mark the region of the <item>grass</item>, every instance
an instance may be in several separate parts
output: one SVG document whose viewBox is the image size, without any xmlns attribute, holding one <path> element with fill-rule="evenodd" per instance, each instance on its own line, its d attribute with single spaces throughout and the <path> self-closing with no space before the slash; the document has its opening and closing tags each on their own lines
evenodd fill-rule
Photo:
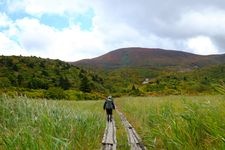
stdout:
<svg viewBox="0 0 225 150">
<path fill-rule="evenodd" d="M 196 97 L 192 96 L 168 96 L 166 97 L 159 97 L 137 98 L 121 98 L 116 100 L 116 103 L 119 109 L 123 111 L 127 118 L 136 129 L 140 135 L 144 143 L 148 149 L 166 149 L 170 150 L 183 149 L 225 149 L 225 96 L 200 96 Z"/>
<path fill-rule="evenodd" d="M 82 149 L 101 149 L 101 142 L 105 127 L 105 114 L 102 109 L 102 101 L 86 101 L 76 102 L 64 101 L 36 100 L 28 99 L 24 97 L 20 97 L 12 99 L 2 96 L 0 99 L 0 149 Z"/>
<path fill-rule="evenodd" d="M 56 101 L 40 99 L 39 100 L 29 99 L 25 97 L 9 98 L 5 96 L 0 96 L 0 149 L 82 149 L 101 149 L 101 141 L 104 133 L 106 122 L 106 118 L 105 113 L 102 108 L 103 101 Z M 183 149 L 225 149 L 225 96 L 166 96 L 162 97 L 128 98 L 130 97 L 116 99 L 115 103 L 119 109 L 125 114 L 130 123 L 134 126 L 148 149 L 166 149 L 170 150 Z M 114 117 L 116 122 L 117 134 L 117 149 L 130 149 L 127 142 L 127 135 L 118 115 L 114 111 Z"/>
</svg>

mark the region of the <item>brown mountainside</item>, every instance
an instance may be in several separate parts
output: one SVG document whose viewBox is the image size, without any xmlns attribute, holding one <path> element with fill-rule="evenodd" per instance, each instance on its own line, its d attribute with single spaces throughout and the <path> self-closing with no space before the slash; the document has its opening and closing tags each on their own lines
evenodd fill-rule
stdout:
<svg viewBox="0 0 225 150">
<path fill-rule="evenodd" d="M 132 48 L 124 48 L 115 50 L 101 56 L 91 59 L 86 59 L 74 62 L 73 63 L 74 65 L 93 68 L 94 67 L 108 69 L 114 69 L 124 67 L 163 67 L 185 68 L 202 67 L 210 65 L 222 64 L 225 63 L 225 54 L 219 55 L 210 55 L 204 56 L 180 51 L 151 48 L 144 48 L 134 47 Z"/>
</svg>

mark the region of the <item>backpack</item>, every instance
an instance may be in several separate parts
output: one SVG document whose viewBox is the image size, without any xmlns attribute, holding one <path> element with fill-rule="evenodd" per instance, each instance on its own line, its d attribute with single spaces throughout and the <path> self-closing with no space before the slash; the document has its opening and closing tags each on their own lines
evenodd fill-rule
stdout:
<svg viewBox="0 0 225 150">
<path fill-rule="evenodd" d="M 106 103 L 105 108 L 108 109 L 113 109 L 113 101 L 111 100 L 106 100 Z"/>
</svg>

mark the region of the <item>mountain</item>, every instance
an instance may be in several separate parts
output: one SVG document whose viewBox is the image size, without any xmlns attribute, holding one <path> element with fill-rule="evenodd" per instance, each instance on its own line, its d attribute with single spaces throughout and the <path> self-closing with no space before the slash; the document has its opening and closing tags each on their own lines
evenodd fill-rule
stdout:
<svg viewBox="0 0 225 150">
<path fill-rule="evenodd" d="M 181 51 L 169 50 L 160 49 L 156 48 L 146 48 L 132 47 L 130 48 L 124 48 L 115 50 L 101 56 L 91 59 L 86 59 L 74 62 L 72 64 L 79 66 L 91 68 L 95 68 L 112 69 L 116 69 L 125 67 L 152 68 L 160 67 L 185 68 L 191 68 L 202 67 L 211 65 L 224 64 L 225 62 L 225 54 L 219 55 L 206 55 L 208 56 L 198 55 Z"/>
<path fill-rule="evenodd" d="M 99 57 L 92 59 L 79 61 L 74 63 L 80 66 L 99 68 L 101 69 L 84 69 L 59 60 L 45 59 L 37 57 L 9 56 L 0 56 L 0 95 L 5 94 L 10 96 L 25 95 L 32 98 L 68 99 L 70 100 L 91 99 L 96 99 L 103 98 L 110 93 L 114 96 L 133 95 L 170 95 L 185 94 L 189 95 L 208 94 L 225 94 L 225 59 L 225 55 L 218 55 L 202 56 L 183 52 L 167 50 L 157 49 L 130 48 L 116 50 Z M 199 69 L 189 69 L 197 67 Z M 142 81 L 147 81 L 144 85 Z M 185 71 L 186 67 L 190 70 Z"/>
</svg>

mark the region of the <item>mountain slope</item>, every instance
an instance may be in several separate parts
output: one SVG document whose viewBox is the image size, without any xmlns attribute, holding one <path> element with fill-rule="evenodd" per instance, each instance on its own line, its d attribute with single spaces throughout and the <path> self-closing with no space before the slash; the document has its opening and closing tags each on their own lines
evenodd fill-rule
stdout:
<svg viewBox="0 0 225 150">
<path fill-rule="evenodd" d="M 135 47 L 131 48 L 124 48 L 115 50 L 108 53 L 104 55 L 91 59 L 86 59 L 75 62 L 73 64 L 78 66 L 89 67 L 95 67 L 107 69 L 114 69 L 124 67 L 175 67 L 186 68 L 201 67 L 211 65 L 221 64 L 225 63 L 225 54 L 221 55 L 210 55 L 206 56 L 198 55 L 180 51 L 168 50 L 149 48 L 144 48 Z"/>
<path fill-rule="evenodd" d="M 43 97 L 47 97 L 46 91 L 47 91 L 53 88 L 56 88 L 64 90 L 69 90 L 73 93 L 69 95 L 75 95 L 74 92 L 79 92 L 81 91 L 86 93 L 103 92 L 105 91 L 103 84 L 103 79 L 96 74 L 90 71 L 88 71 L 59 60 L 45 59 L 37 57 L 10 56 L 0 56 L 0 95 L 9 91 L 14 91 L 18 92 L 19 90 L 26 91 L 35 91 L 32 93 L 40 93 L 42 90 L 44 93 Z"/>
</svg>

